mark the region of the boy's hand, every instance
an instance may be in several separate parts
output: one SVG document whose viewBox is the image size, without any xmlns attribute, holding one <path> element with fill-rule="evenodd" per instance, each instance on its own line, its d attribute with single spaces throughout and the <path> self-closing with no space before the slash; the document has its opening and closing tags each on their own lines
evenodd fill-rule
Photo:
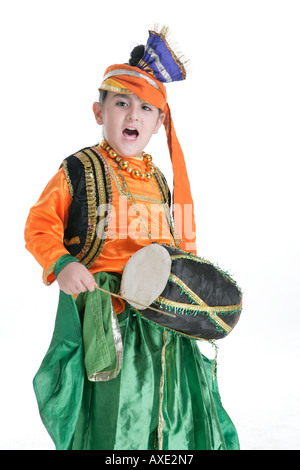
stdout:
<svg viewBox="0 0 300 470">
<path fill-rule="evenodd" d="M 57 276 L 57 280 L 60 289 L 64 292 L 69 295 L 78 294 L 87 290 L 93 292 L 97 284 L 96 283 L 92 274 L 88 271 L 86 267 L 81 264 L 77 262 L 71 262 L 65 266 Z"/>
</svg>

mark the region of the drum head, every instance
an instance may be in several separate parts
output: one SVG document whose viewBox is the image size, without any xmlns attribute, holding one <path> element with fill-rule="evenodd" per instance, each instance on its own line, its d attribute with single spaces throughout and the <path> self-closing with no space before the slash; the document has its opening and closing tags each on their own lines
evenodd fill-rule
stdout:
<svg viewBox="0 0 300 470">
<path fill-rule="evenodd" d="M 172 261 L 167 249 L 160 245 L 156 244 L 150 244 L 136 252 L 127 262 L 123 272 L 120 290 L 121 294 L 135 309 L 142 310 L 151 305 L 160 295 L 166 287 L 170 273 Z"/>
</svg>

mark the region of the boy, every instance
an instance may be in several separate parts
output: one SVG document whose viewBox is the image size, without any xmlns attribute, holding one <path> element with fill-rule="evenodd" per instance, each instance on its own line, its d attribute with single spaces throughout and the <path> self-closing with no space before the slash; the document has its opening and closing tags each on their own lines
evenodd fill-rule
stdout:
<svg viewBox="0 0 300 470">
<path fill-rule="evenodd" d="M 122 156 L 128 158 L 141 158 L 144 149 L 150 140 L 153 134 L 157 133 L 166 116 L 153 106 L 140 100 L 135 94 L 120 94 L 109 91 L 103 104 L 98 103 L 94 103 L 93 109 L 96 120 L 99 125 L 103 125 L 103 133 L 113 149 Z M 81 264 L 74 262 L 64 268 L 60 273 L 57 278 L 60 289 L 67 294 L 77 294 L 86 290 L 94 291 L 94 278 Z"/>
<path fill-rule="evenodd" d="M 44 268 L 44 282 L 50 285 L 56 278 L 60 288 L 60 299 L 52 342 L 34 381 L 34 385 L 42 418 L 58 449 L 136 449 L 238 449 L 238 440 L 235 429 L 221 404 L 216 382 L 211 381 L 211 362 L 201 355 L 195 341 L 163 330 L 135 315 L 127 304 L 98 290 L 96 285 L 118 295 L 120 287 L 120 279 L 126 262 L 139 249 L 155 241 L 181 247 L 195 254 L 195 231 L 193 205 L 184 159 L 174 128 L 163 82 L 185 79 L 185 68 L 166 42 L 166 29 L 151 32 L 146 46 L 134 50 L 129 65 L 119 64 L 107 68 L 101 87 L 101 102 L 93 104 L 95 119 L 103 128 L 105 140 L 99 145 L 87 148 L 66 159 L 58 173 L 50 182 L 37 203 L 30 211 L 25 232 L 26 246 Z M 170 193 L 165 179 L 151 158 L 142 151 L 163 123 L 165 127 L 174 173 L 173 205 L 188 213 L 191 226 L 189 230 L 182 226 L 187 217 L 175 217 L 175 231 L 169 213 Z M 180 243 L 175 236 L 175 232 L 180 232 Z"/>
</svg>

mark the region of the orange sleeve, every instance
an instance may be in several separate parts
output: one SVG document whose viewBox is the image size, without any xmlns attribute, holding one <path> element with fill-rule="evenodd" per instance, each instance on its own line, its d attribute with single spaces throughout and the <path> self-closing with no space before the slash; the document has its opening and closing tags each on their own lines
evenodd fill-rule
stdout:
<svg viewBox="0 0 300 470">
<path fill-rule="evenodd" d="M 53 272 L 56 261 L 63 255 L 70 254 L 63 245 L 64 231 L 67 224 L 69 211 L 72 199 L 65 176 L 63 167 L 61 168 L 55 176 L 50 181 L 47 185 L 36 204 L 30 209 L 25 228 L 25 236 L 26 248 L 35 258 L 43 268 L 43 279 L 45 284 L 49 285 L 56 279 Z"/>
</svg>

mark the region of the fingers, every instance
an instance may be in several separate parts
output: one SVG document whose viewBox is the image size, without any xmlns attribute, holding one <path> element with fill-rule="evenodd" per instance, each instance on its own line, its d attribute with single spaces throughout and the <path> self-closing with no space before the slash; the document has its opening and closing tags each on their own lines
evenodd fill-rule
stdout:
<svg viewBox="0 0 300 470">
<path fill-rule="evenodd" d="M 87 271 L 88 276 L 81 280 L 82 288 L 85 289 L 80 292 L 84 292 L 88 289 L 91 293 L 92 292 L 96 289 L 95 288 L 97 285 L 95 281 L 93 276 Z"/>
<path fill-rule="evenodd" d="M 97 284 L 96 283 L 94 278 L 90 272 L 86 268 L 86 267 L 76 262 L 72 262 L 74 263 L 70 263 L 58 274 L 57 279 L 60 289 L 67 294 L 71 295 L 77 294 L 88 291 L 93 292 Z"/>
</svg>

